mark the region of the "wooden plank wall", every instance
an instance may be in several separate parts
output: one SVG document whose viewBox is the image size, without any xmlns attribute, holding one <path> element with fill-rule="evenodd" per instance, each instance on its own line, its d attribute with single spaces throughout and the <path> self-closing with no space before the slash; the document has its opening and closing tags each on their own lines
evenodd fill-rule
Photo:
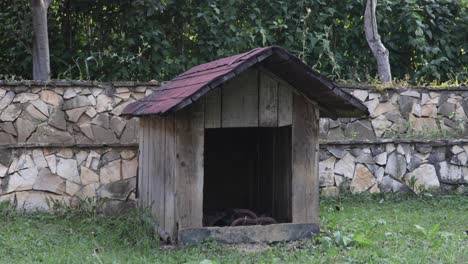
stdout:
<svg viewBox="0 0 468 264">
<path fill-rule="evenodd" d="M 197 227 L 202 227 L 203 211 L 203 189 L 204 171 L 203 167 L 204 147 L 204 114 L 202 102 L 197 102 L 176 113 L 176 162 L 175 166 L 176 184 L 176 217 L 178 224 L 178 228 Z"/>
<path fill-rule="evenodd" d="M 283 150 L 289 145 L 284 136 L 273 137 L 275 151 L 269 160 L 292 160 L 292 166 L 276 165 L 272 176 L 286 173 L 292 177 L 291 181 L 284 179 L 275 179 L 272 192 L 282 192 L 284 196 L 272 202 L 276 215 L 292 215 L 293 223 L 306 222 L 318 222 L 318 161 L 316 153 L 318 149 L 318 111 L 313 104 L 294 92 L 290 86 L 263 69 L 251 69 L 221 88 L 211 91 L 199 101 L 171 115 L 163 117 L 150 117 L 140 118 L 140 152 L 138 185 L 139 205 L 150 209 L 162 228 L 175 239 L 177 230 L 189 227 L 201 227 L 203 216 L 203 189 L 204 171 L 203 167 L 204 145 L 204 128 L 239 127 L 275 127 L 292 125 L 291 139 L 292 143 L 292 153 Z M 288 193 L 293 189 L 292 196 Z M 293 212 L 283 212 L 287 209 Z M 292 208 L 286 204 L 292 204 Z M 288 132 L 277 132 L 281 134 Z"/>
<path fill-rule="evenodd" d="M 175 121 L 172 115 L 167 117 L 149 117 L 141 118 L 140 125 L 140 145 L 139 176 L 138 180 L 139 204 L 140 207 L 150 209 L 153 215 L 158 221 L 159 227 L 168 233 L 173 235 L 176 231 L 175 220 L 175 186 L 174 182 L 175 168 Z"/>
<path fill-rule="evenodd" d="M 292 99 L 293 89 L 286 83 L 266 70 L 253 68 L 240 75 L 224 85 L 221 89 L 215 89 L 209 92 L 204 96 L 205 128 L 259 127 L 269 127 L 286 126 L 292 124 Z"/>
<path fill-rule="evenodd" d="M 193 227 L 202 227 L 203 177 L 204 112 L 202 103 L 196 103 L 174 114 L 164 117 L 149 117 L 141 118 L 140 141 L 139 178 L 138 182 L 139 200 L 140 207 L 149 208 L 154 216 L 158 221 L 159 227 L 175 239 L 178 228 Z"/>
<path fill-rule="evenodd" d="M 319 223 L 319 186 L 318 163 L 318 154 L 319 148 L 318 144 L 319 122 L 318 108 L 303 96 L 294 94 L 293 99 L 292 144 L 292 217 L 293 223 Z"/>
</svg>

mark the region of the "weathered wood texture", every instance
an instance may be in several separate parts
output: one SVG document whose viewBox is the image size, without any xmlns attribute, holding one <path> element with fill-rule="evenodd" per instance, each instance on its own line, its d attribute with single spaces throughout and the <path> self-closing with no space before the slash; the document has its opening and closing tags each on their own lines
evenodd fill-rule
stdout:
<svg viewBox="0 0 468 264">
<path fill-rule="evenodd" d="M 258 70 L 253 69 L 247 71 L 228 83 L 222 89 L 222 127 L 254 127 L 258 126 Z"/>
<path fill-rule="evenodd" d="M 176 113 L 176 162 L 175 166 L 176 210 L 176 217 L 179 228 L 194 227 L 201 227 L 203 216 L 203 192 L 204 170 L 203 166 L 204 148 L 204 110 L 202 103 L 196 103 Z"/>
<path fill-rule="evenodd" d="M 319 223 L 319 186 L 318 163 L 318 130 L 319 126 L 318 111 L 317 107 L 302 96 L 294 94 L 293 99 L 292 143 L 292 219 L 293 223 L 304 223 L 306 222 Z"/>
<path fill-rule="evenodd" d="M 279 82 L 271 76 L 265 72 L 261 72 L 259 79 L 259 116 L 259 126 L 264 127 L 276 127 L 278 124 L 278 90 Z"/>
<path fill-rule="evenodd" d="M 269 213 L 281 222 L 306 223 L 318 223 L 318 110 L 315 104 L 308 101 L 302 96 L 295 93 L 291 87 L 267 72 L 258 69 L 254 69 L 227 84 L 223 88 L 211 91 L 201 100 L 173 114 L 162 117 L 145 117 L 140 119 L 140 152 L 138 186 L 139 206 L 150 208 L 161 229 L 175 239 L 180 229 L 203 227 L 204 189 L 214 184 L 219 185 L 216 180 L 210 185 L 203 186 L 206 178 L 204 166 L 214 166 L 214 176 L 223 179 L 233 172 L 242 172 L 242 183 L 233 182 L 230 188 L 237 190 L 235 184 L 247 185 L 238 200 L 250 208 L 259 208 Z M 212 164 L 204 165 L 205 149 L 205 128 L 221 128 L 241 127 L 255 127 L 239 141 L 233 142 L 238 130 L 228 138 L 223 136 L 215 144 L 225 144 L 224 155 L 217 155 Z M 225 167 L 226 157 L 232 157 L 239 162 L 229 170 L 219 173 L 217 167 Z M 236 156 L 230 153 L 236 146 L 242 153 Z M 217 207 L 223 200 L 217 200 L 213 207 Z M 234 145 L 229 147 L 228 140 Z"/>
<path fill-rule="evenodd" d="M 293 89 L 286 83 L 266 70 L 254 68 L 247 71 L 218 89 L 214 89 L 206 94 L 204 98 L 205 128 L 212 128 L 253 127 L 274 127 L 291 125 L 292 121 L 292 97 Z"/>
<path fill-rule="evenodd" d="M 172 115 L 167 117 L 152 117 L 142 118 L 140 124 L 140 148 L 139 171 L 138 183 L 139 205 L 144 208 L 149 208 L 154 216 L 158 221 L 159 227 L 171 235 L 175 235 L 175 212 L 174 197 L 175 199 L 174 172 L 175 148 L 174 119 Z"/>
<path fill-rule="evenodd" d="M 204 98 L 205 114 L 205 128 L 220 128 L 221 126 L 221 110 L 222 112 L 221 106 L 222 106 L 221 102 L 222 88 L 220 89 L 215 89 L 207 93 Z"/>
</svg>

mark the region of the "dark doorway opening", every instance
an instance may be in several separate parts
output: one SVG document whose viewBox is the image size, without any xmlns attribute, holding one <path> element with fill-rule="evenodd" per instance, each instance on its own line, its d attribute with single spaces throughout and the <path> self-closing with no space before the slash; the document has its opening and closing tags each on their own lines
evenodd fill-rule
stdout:
<svg viewBox="0 0 468 264">
<path fill-rule="evenodd" d="M 234 209 L 246 209 L 255 214 L 258 218 L 267 219 L 265 223 L 259 222 L 255 224 L 271 223 L 271 218 L 280 223 L 291 222 L 291 126 L 274 128 L 229 128 L 205 129 L 204 166 L 204 188 L 203 192 L 204 226 L 219 226 L 238 225 L 232 223 L 236 218 L 243 217 L 250 218 L 250 212 L 240 211 Z M 244 221 L 244 225 L 250 224 Z"/>
</svg>

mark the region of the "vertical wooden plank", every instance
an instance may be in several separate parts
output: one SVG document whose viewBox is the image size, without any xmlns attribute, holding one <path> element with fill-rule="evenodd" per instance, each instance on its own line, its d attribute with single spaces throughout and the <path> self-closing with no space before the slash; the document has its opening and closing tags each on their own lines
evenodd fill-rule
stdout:
<svg viewBox="0 0 468 264">
<path fill-rule="evenodd" d="M 280 82 L 279 84 L 278 91 L 278 125 L 280 126 L 284 126 L 291 125 L 292 123 L 293 96 L 293 92 L 292 88 L 285 84 Z"/>
<path fill-rule="evenodd" d="M 149 191 L 148 195 L 149 199 L 149 205 L 154 216 L 162 228 L 164 227 L 165 215 L 165 190 L 164 192 L 165 184 L 164 170 L 165 160 L 165 141 L 164 118 L 160 117 L 150 117 L 150 132 L 148 136 L 149 148 L 148 159 L 149 165 L 149 178 L 148 187 Z"/>
<path fill-rule="evenodd" d="M 258 127 L 258 69 L 250 69 L 241 74 L 225 85 L 222 89 L 222 127 Z"/>
<path fill-rule="evenodd" d="M 206 94 L 204 98 L 205 106 L 205 128 L 220 128 L 221 126 L 221 87 L 219 87 L 214 89 Z"/>
<path fill-rule="evenodd" d="M 198 227 L 202 227 L 203 209 L 203 183 L 204 177 L 203 160 L 204 138 L 204 112 L 202 103 L 198 102 L 176 113 L 176 208 L 176 216 L 178 223 L 178 228 Z"/>
<path fill-rule="evenodd" d="M 146 179 L 146 167 L 147 163 L 145 162 L 146 156 L 146 134 L 145 132 L 147 128 L 147 118 L 141 118 L 139 124 L 139 158 L 138 163 L 139 161 L 138 174 L 138 184 L 137 191 L 138 203 L 139 207 L 144 207 L 145 197 L 145 192 L 144 188 Z"/>
<path fill-rule="evenodd" d="M 145 198 L 144 207 L 148 209 L 152 209 L 150 207 L 150 203 L 151 197 L 149 196 L 150 192 L 150 182 L 152 165 L 151 160 L 151 138 L 150 134 L 151 126 L 151 120 L 149 117 L 147 120 L 147 125 L 145 130 L 146 143 L 145 141 L 146 149 L 146 162 L 145 160 L 146 166 L 146 175 L 144 185 Z"/>
<path fill-rule="evenodd" d="M 294 94 L 293 99 L 292 141 L 292 219 L 293 223 L 319 223 L 319 185 L 317 153 L 318 149 L 318 120 L 315 106 L 304 98 L 303 96 Z"/>
<path fill-rule="evenodd" d="M 278 124 L 278 81 L 273 78 L 268 74 L 264 72 L 260 72 L 259 95 L 259 127 L 276 127 Z"/>
<path fill-rule="evenodd" d="M 176 238 L 175 209 L 175 167 L 176 163 L 175 142 L 175 122 L 174 115 L 170 115 L 165 118 L 165 162 L 164 166 L 165 188 L 164 187 L 165 195 L 165 211 L 164 230 L 174 239 Z"/>
</svg>

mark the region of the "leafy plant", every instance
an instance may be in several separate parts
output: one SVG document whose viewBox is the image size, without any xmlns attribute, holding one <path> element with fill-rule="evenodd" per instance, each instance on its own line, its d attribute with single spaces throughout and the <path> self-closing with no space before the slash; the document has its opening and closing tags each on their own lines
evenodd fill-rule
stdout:
<svg viewBox="0 0 468 264">
<path fill-rule="evenodd" d="M 365 1 L 361 0 L 341 1 L 329 1 L 317 0 L 309 1 L 259 0 L 255 1 L 235 0 L 184 1 L 166 0 L 76 1 L 57 0 L 50 8 L 48 20 L 51 51 L 51 67 L 55 78 L 110 80 L 167 80 L 194 65 L 241 52 L 260 46 L 277 45 L 287 48 L 315 69 L 333 79 L 354 80 L 360 82 L 372 82 L 376 76 L 375 64 L 364 38 L 362 17 Z M 454 0 L 382 0 L 377 7 L 378 28 L 384 43 L 390 51 L 392 71 L 395 78 L 413 83 L 443 83 L 453 79 L 462 84 L 466 82 L 468 61 L 466 39 L 463 33 L 468 31 L 467 1 Z M 14 75 L 27 79 L 31 79 L 31 17 L 30 0 L 0 1 L 0 40 L 1 74 Z"/>
</svg>

